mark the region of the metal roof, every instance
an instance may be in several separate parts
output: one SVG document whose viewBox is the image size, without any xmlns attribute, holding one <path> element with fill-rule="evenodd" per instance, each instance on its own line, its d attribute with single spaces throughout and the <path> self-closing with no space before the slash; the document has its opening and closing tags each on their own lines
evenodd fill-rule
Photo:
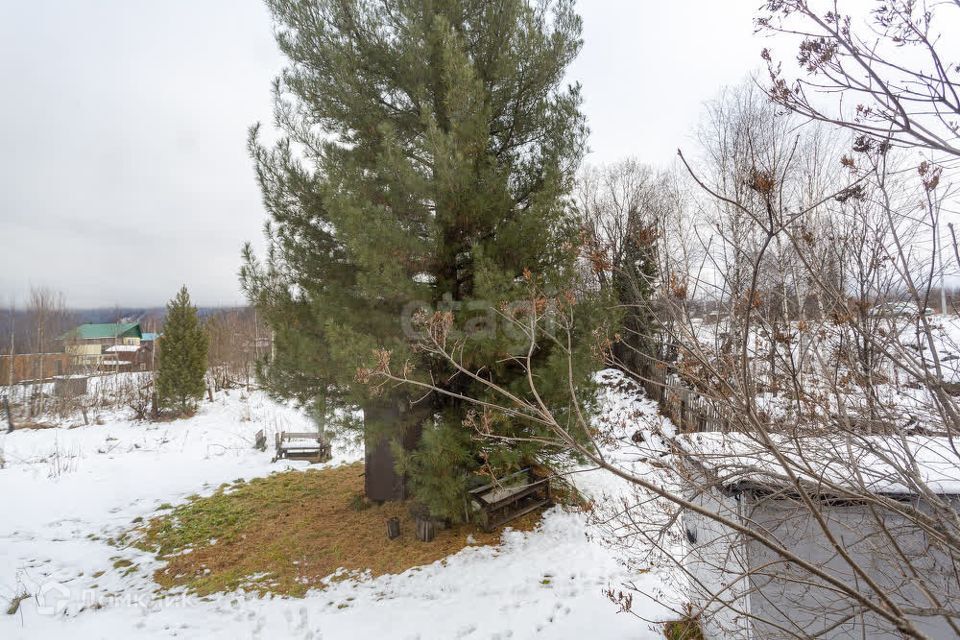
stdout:
<svg viewBox="0 0 960 640">
<path fill-rule="evenodd" d="M 132 337 L 142 337 L 142 334 L 139 323 L 102 323 L 98 324 L 83 324 L 64 334 L 63 339 L 87 340 Z"/>
</svg>

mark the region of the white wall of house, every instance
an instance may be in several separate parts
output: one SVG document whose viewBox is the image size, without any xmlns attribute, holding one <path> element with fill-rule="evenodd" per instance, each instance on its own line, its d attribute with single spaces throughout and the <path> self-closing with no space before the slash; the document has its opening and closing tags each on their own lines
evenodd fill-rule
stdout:
<svg viewBox="0 0 960 640">
<path fill-rule="evenodd" d="M 691 544 L 684 564 L 693 577 L 689 601 L 704 612 L 701 621 L 706 639 L 777 640 L 783 638 L 812 637 L 834 639 L 900 640 L 903 636 L 890 629 L 890 625 L 793 563 L 786 563 L 761 543 L 743 537 L 704 516 L 685 511 L 682 522 L 697 541 Z M 912 570 L 920 570 L 925 585 L 936 587 L 931 596 L 960 613 L 960 581 L 950 560 L 929 543 L 925 535 L 900 516 L 888 512 L 880 523 L 867 506 L 851 504 L 821 506 L 830 532 L 895 602 L 922 607 L 932 602 L 917 587 Z M 758 496 L 749 490 L 737 498 L 710 488 L 697 496 L 692 496 L 693 501 L 715 513 L 735 519 L 782 542 L 793 553 L 850 584 L 860 584 L 860 592 L 869 592 L 847 563 L 833 548 L 826 534 L 806 509 L 789 499 Z M 956 639 L 960 637 L 942 617 L 914 617 L 919 630 L 936 640 Z M 911 562 L 912 568 L 896 556 L 890 537 Z M 960 511 L 960 497 L 955 497 L 957 507 Z"/>
<path fill-rule="evenodd" d="M 689 597 L 695 613 L 702 611 L 701 619 L 704 635 L 707 640 L 748 640 L 750 636 L 749 615 L 750 611 L 749 584 L 745 577 L 747 564 L 746 549 L 740 534 L 710 518 L 691 511 L 685 511 L 682 518 L 688 549 L 684 564 L 690 575 L 690 590 Z M 714 488 L 709 488 L 688 496 L 691 501 L 732 521 L 742 522 L 742 503 L 734 496 L 725 494 Z"/>
<path fill-rule="evenodd" d="M 841 541 L 844 549 L 889 598 L 900 606 L 925 608 L 937 606 L 918 587 L 917 575 L 922 576 L 923 585 L 932 589 L 931 596 L 960 614 L 960 584 L 952 562 L 927 540 L 926 534 L 900 515 L 887 511 L 875 511 L 864 504 L 822 505 L 822 514 L 833 537 Z M 755 637 L 764 639 L 793 638 L 797 635 L 831 639 L 866 638 L 873 640 L 900 640 L 903 636 L 876 615 L 809 574 L 776 558 L 770 550 L 755 542 L 747 542 L 747 553 L 752 570 L 753 610 L 758 619 L 770 621 L 770 625 L 757 621 Z M 749 512 L 752 525 L 768 532 L 801 557 L 848 584 L 859 585 L 860 592 L 875 596 L 851 567 L 835 550 L 823 529 L 807 511 L 791 500 L 752 497 Z M 942 617 L 914 616 L 913 620 L 921 632 L 938 640 L 956 639 L 960 636 Z M 786 631 L 774 627 L 780 624 Z"/>
</svg>

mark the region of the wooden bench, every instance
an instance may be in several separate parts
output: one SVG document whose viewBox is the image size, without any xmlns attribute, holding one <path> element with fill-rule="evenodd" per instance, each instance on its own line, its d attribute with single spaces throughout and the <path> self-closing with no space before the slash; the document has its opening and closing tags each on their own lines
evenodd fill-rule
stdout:
<svg viewBox="0 0 960 640">
<path fill-rule="evenodd" d="M 330 459 L 330 446 L 318 432 L 278 432 L 275 437 L 276 451 L 273 462 L 281 459 L 302 460 L 307 460 L 313 463 L 323 462 Z"/>
<path fill-rule="evenodd" d="M 497 480 L 492 483 L 473 489 L 468 493 L 477 504 L 482 514 L 481 524 L 484 530 L 489 532 L 504 524 L 540 508 L 550 506 L 552 502 L 549 478 L 537 478 L 530 467 Z"/>
</svg>

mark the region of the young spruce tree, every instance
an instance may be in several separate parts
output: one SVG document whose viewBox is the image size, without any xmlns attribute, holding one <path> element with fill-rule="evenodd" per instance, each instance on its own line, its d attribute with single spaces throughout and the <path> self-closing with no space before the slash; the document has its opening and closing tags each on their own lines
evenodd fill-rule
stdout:
<svg viewBox="0 0 960 640">
<path fill-rule="evenodd" d="M 274 359 L 260 371 L 263 381 L 275 394 L 318 407 L 363 407 L 367 454 L 366 492 L 371 499 L 393 499 L 412 494 L 436 515 L 463 519 L 465 491 L 481 468 L 502 473 L 550 454 L 530 445 L 497 446 L 464 424 L 471 406 L 447 395 L 404 386 L 374 389 L 356 377 L 377 349 L 390 352 L 393 363 L 410 365 L 412 374 L 462 396 L 483 397 L 483 387 L 418 349 L 415 311 L 451 312 L 462 339 L 462 364 L 516 390 L 526 386 L 526 372 L 509 356 L 528 346 L 505 328 L 497 311 L 530 297 L 530 281 L 558 295 L 573 288 L 578 237 L 566 199 L 583 152 L 586 131 L 578 86 L 565 86 L 564 71 L 580 50 L 581 21 L 570 0 L 269 0 L 279 45 L 289 64 L 275 84 L 276 122 L 284 135 L 267 148 L 253 127 L 249 144 L 268 213 L 266 258 L 257 259 L 247 247 L 241 277 L 245 290 L 275 331 Z M 534 350 L 545 399 L 568 402 L 567 362 L 547 340 Z M 533 425 L 499 416 L 492 427 L 512 435 L 532 435 Z M 577 375 L 586 372 L 588 321 L 576 338 Z M 391 477 L 397 457 L 410 483 Z"/>
<path fill-rule="evenodd" d="M 206 332 L 200 324 L 196 308 L 191 303 L 188 291 L 185 285 L 167 305 L 167 313 L 162 337 L 159 341 L 156 386 L 159 399 L 162 406 L 176 409 L 185 413 L 195 407 L 196 401 L 202 398 L 205 389 L 204 378 L 206 372 L 208 340 Z"/>
</svg>

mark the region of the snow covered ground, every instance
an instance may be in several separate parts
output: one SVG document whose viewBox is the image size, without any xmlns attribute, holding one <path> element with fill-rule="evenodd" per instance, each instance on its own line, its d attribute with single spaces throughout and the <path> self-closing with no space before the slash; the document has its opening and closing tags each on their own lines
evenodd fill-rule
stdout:
<svg viewBox="0 0 960 640">
<path fill-rule="evenodd" d="M 658 573 L 643 565 L 644 549 L 611 544 L 610 528 L 598 528 L 588 516 L 555 508 L 546 514 L 538 530 L 528 533 L 506 531 L 501 547 L 470 547 L 443 562 L 376 579 L 338 582 L 301 598 L 261 598 L 240 592 L 206 599 L 180 594 L 157 595 L 150 576 L 158 563 L 150 555 L 112 543 L 138 519 L 150 517 L 161 505 L 180 503 L 193 494 L 208 494 L 224 482 L 261 476 L 289 467 L 304 468 L 306 463 L 270 463 L 271 454 L 252 449 L 254 434 L 262 427 L 271 443 L 274 431 L 309 429 L 305 416 L 255 393 L 248 397 L 236 391 L 218 395 L 191 419 L 158 424 L 135 423 L 123 412 L 104 413 L 101 425 L 22 431 L 0 436 L 0 618 L 0 638 L 246 638 L 601 638 L 663 638 L 660 626 L 619 612 L 602 591 L 630 584 L 676 606 Z M 611 389 L 603 395 L 603 425 L 611 432 L 610 453 L 640 426 L 652 434 L 659 424 L 650 403 L 631 397 L 629 391 Z M 616 505 L 630 490 L 599 471 L 574 474 L 573 481 L 599 505 Z M 634 611 L 648 621 L 669 619 L 670 612 L 650 599 L 634 603 Z M 334 465 L 356 460 L 361 454 L 353 445 L 334 446 Z M 3 614 L 11 598 L 30 593 L 13 616 Z M 630 464 L 644 465 L 643 455 L 634 454 Z"/>
</svg>

